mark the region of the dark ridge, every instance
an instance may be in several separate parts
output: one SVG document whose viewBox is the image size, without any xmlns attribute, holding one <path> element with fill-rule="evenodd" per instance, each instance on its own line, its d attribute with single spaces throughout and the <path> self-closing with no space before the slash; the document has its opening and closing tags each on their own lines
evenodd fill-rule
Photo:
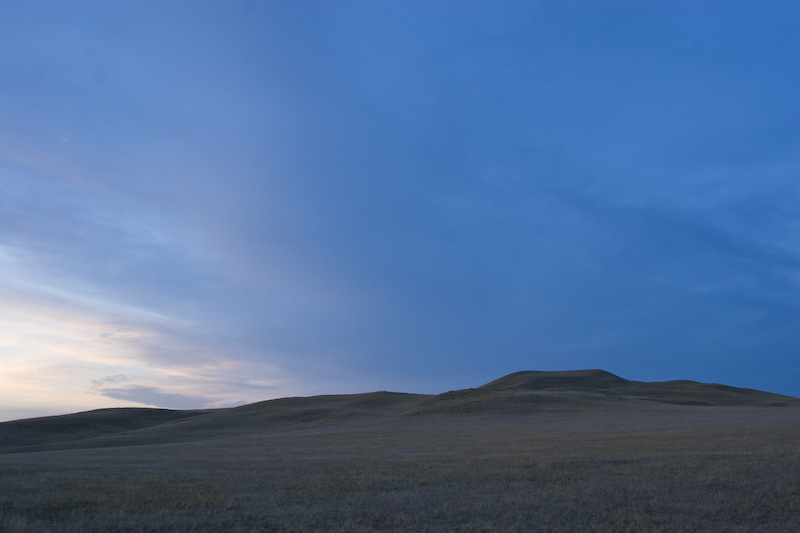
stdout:
<svg viewBox="0 0 800 533">
<path fill-rule="evenodd" d="M 378 392 L 344 395 L 328 395 L 309 397 L 296 397 L 271 400 L 246 405 L 233 409 L 229 416 L 257 423 L 264 427 L 283 422 L 307 422 L 312 421 L 329 422 L 367 418 L 374 416 L 379 413 L 385 415 L 400 412 L 426 396 L 414 394 L 382 391 Z"/>
<path fill-rule="evenodd" d="M 179 410 L 144 408 L 113 408 L 95 410 L 65 415 L 42 417 L 5 422 L 0 424 L 0 448 L 12 446 L 27 446 L 88 439 L 142 429 L 180 420 L 211 412 L 200 410 Z"/>
<path fill-rule="evenodd" d="M 41 434 L 34 440 L 23 434 L 10 432 L 0 447 L 0 453 L 11 453 L 86 448 L 98 448 L 173 443 L 255 435 L 273 432 L 341 424 L 373 418 L 384 419 L 393 415 L 401 415 L 408 407 L 426 396 L 404 393 L 376 392 L 361 394 L 282 398 L 249 404 L 234 408 L 186 412 L 155 409 L 136 409 L 142 416 L 167 414 L 166 420 L 159 424 L 143 424 L 136 428 L 126 420 L 122 409 L 101 410 L 69 415 L 0 423 L 0 434 L 6 436 L 5 427 L 23 423 L 32 425 Z M 106 425 L 103 418 L 118 410 L 123 419 L 116 425 L 117 431 L 113 430 L 113 425 Z M 98 431 L 73 431 L 68 429 L 76 417 L 81 418 L 81 425 L 92 427 Z M 169 418 L 169 413 L 186 413 L 181 417 Z M 14 436 L 23 438 L 15 442 Z"/>
<path fill-rule="evenodd" d="M 522 371 L 511 374 L 484 385 L 479 389 L 492 389 L 496 390 L 511 389 L 541 390 L 548 389 L 606 389 L 626 386 L 631 382 L 606 371 L 597 369 L 589 370 L 561 371 Z"/>
<path fill-rule="evenodd" d="M 687 405 L 744 406 L 771 406 L 800 405 L 800 399 L 752 389 L 732 387 L 726 385 L 702 383 L 684 380 L 661 382 L 630 382 L 630 386 L 614 391 L 621 396 L 632 399 L 639 399 L 664 403 Z"/>
</svg>

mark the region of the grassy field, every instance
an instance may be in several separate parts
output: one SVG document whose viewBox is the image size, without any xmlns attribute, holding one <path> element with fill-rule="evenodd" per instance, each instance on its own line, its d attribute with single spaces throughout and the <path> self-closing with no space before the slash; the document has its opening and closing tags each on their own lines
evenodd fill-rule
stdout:
<svg viewBox="0 0 800 533">
<path fill-rule="evenodd" d="M 134 419 L 136 428 L 105 434 L 94 427 L 68 434 L 88 437 L 59 445 L 46 431 L 49 423 L 64 424 L 64 418 L 40 419 L 36 428 L 20 429 L 18 422 L 0 424 L 0 433 L 16 428 L 17 439 L 28 439 L 28 447 L 8 447 L 0 456 L 0 532 L 273 531 L 277 532 L 442 531 L 731 531 L 800 532 L 800 407 L 793 399 L 762 397 L 756 392 L 725 391 L 743 397 L 736 405 L 676 405 L 699 400 L 684 393 L 679 381 L 678 396 L 669 396 L 670 386 L 659 384 L 663 402 L 624 397 L 617 389 L 592 387 L 528 389 L 518 383 L 430 396 L 383 393 L 281 400 L 188 416 L 159 413 L 146 428 L 141 413 L 117 412 Z M 714 389 L 703 389 L 704 403 L 715 403 Z M 30 444 L 34 432 L 44 445 Z M 764 402 L 786 404 L 782 407 L 763 407 Z"/>
</svg>

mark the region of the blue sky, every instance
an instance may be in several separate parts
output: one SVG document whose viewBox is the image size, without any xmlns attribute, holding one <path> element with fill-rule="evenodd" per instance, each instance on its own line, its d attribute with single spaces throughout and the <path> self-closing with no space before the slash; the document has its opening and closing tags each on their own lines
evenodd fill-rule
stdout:
<svg viewBox="0 0 800 533">
<path fill-rule="evenodd" d="M 800 395 L 800 44 L 800 5 L 796 2 L 590 1 L 83 2 L 0 0 L 0 392 L 0 420 L 113 406 L 219 407 L 283 396 L 389 390 L 432 393 L 482 384 L 513 371 L 600 368 L 637 380 L 691 379 Z"/>
</svg>

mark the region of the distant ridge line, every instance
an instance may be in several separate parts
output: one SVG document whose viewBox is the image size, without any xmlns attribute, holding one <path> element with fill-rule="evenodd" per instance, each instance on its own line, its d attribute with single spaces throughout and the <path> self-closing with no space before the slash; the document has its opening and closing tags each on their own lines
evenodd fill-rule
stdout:
<svg viewBox="0 0 800 533">
<path fill-rule="evenodd" d="M 682 380 L 658 382 L 631 381 L 601 369 L 560 371 L 519 371 L 497 379 L 477 388 L 462 389 L 432 395 L 391 392 L 376 392 L 272 399 L 231 408 L 185 411 L 146 408 L 102 409 L 73 414 L 20 420 L 0 423 L 0 453 L 6 453 L 190 442 L 234 436 L 270 434 L 276 432 L 322 428 L 326 431 L 346 431 L 361 424 L 389 424 L 444 420 L 454 417 L 527 417 L 532 424 L 545 413 L 606 412 L 618 409 L 663 412 L 664 408 L 741 407 L 749 408 L 800 407 L 800 399 L 756 390 Z"/>
<path fill-rule="evenodd" d="M 632 382 L 604 370 L 598 369 L 589 369 L 587 370 L 552 371 L 519 371 L 500 378 L 480 387 L 484 389 L 526 389 L 533 390 L 553 388 L 596 388 L 601 389 L 625 386 Z"/>
</svg>

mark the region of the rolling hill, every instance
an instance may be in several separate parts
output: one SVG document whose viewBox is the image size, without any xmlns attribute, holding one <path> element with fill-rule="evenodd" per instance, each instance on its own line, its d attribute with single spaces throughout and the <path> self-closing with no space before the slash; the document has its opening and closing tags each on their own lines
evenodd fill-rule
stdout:
<svg viewBox="0 0 800 533">
<path fill-rule="evenodd" d="M 685 531 L 800 532 L 800 450 L 800 399 L 753 390 L 687 381 L 636 382 L 597 369 L 565 372 L 517 372 L 476 388 L 426 395 L 384 392 L 275 399 L 227 409 L 180 411 L 160 409 L 106 409 L 66 415 L 0 423 L 0 528 L 1 532 L 119 533 L 135 531 L 317 532 L 336 533 L 372 532 L 529 531 L 552 532 Z"/>
<path fill-rule="evenodd" d="M 451 391 L 436 395 L 425 395 L 384 392 L 275 399 L 227 409 L 181 411 L 177 410 L 136 408 L 103 409 L 67 415 L 20 420 L 0 423 L 0 453 L 5 453 L 177 443 L 300 430 L 333 431 L 373 424 L 421 421 L 431 417 L 471 417 L 533 416 L 544 413 L 632 408 L 646 409 L 648 404 L 717 407 L 725 406 L 756 407 L 800 406 L 800 399 L 755 390 L 689 381 L 646 382 L 630 381 L 602 370 L 579 370 L 575 371 L 524 371 L 511 374 L 476 388 Z"/>
</svg>

